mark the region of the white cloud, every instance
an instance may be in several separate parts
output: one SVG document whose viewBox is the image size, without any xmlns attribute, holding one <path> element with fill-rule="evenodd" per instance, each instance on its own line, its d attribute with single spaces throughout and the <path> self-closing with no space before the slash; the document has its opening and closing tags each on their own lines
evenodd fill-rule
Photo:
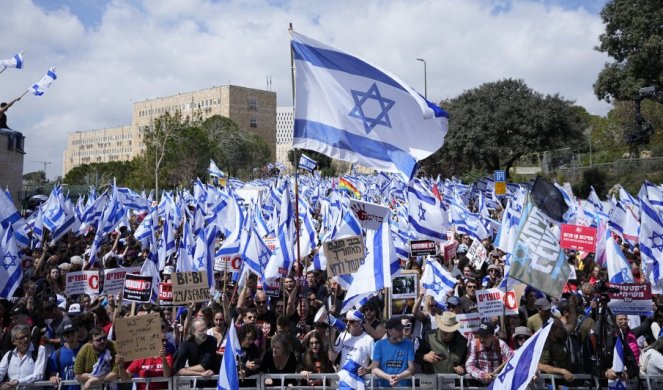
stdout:
<svg viewBox="0 0 663 390">
<path fill-rule="evenodd" d="M 594 98 L 592 85 L 607 58 L 593 49 L 603 28 L 599 16 L 580 9 L 567 9 L 539 2 L 511 1 L 497 13 L 494 8 L 501 2 L 473 1 L 392 1 L 380 0 L 350 1 L 234 1 L 213 2 L 200 0 L 116 1 L 104 4 L 98 24 L 85 26 L 76 16 L 78 10 L 63 7 L 55 11 L 46 11 L 29 2 L 6 2 L 0 17 L 7 39 L 0 41 L 0 58 L 26 48 L 24 70 L 9 69 L 0 75 L 3 101 L 12 99 L 40 78 L 49 66 L 57 66 L 59 78 L 43 97 L 27 96 L 9 111 L 9 124 L 27 136 L 26 172 L 42 168 L 32 160 L 53 161 L 48 169 L 50 178 L 60 174 L 67 132 L 129 124 L 133 101 L 231 83 L 256 88 L 266 88 L 266 76 L 271 76 L 279 105 L 288 105 L 292 102 L 288 24 L 292 22 L 296 30 L 313 38 L 356 54 L 396 74 L 423 92 L 423 65 L 416 58 L 426 58 L 428 70 L 428 96 L 433 100 L 453 97 L 480 84 L 508 77 L 524 79 L 529 86 L 543 93 L 557 93 L 582 105 L 594 114 L 605 114 L 610 107 Z"/>
</svg>

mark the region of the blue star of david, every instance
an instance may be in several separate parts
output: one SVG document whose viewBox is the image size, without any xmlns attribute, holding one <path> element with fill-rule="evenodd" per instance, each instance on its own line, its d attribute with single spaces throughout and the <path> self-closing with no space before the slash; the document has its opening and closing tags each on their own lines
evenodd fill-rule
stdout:
<svg viewBox="0 0 663 390">
<path fill-rule="evenodd" d="M 499 382 L 504 382 L 505 378 L 509 371 L 513 370 L 514 368 L 514 366 L 510 364 L 512 363 L 507 363 L 507 364 L 504 369 L 503 373 L 498 376 L 498 379 L 501 381 Z"/>
<path fill-rule="evenodd" d="M 357 118 L 362 120 L 367 135 L 375 126 L 382 125 L 391 128 L 390 120 L 388 116 L 388 112 L 394 105 L 396 101 L 382 97 L 375 82 L 373 85 L 365 92 L 351 90 L 352 95 L 355 105 L 349 114 L 352 117 Z M 371 118 L 365 115 L 363 106 L 367 101 L 369 99 L 376 100 L 380 108 L 380 113 L 375 118 Z"/>
<path fill-rule="evenodd" d="M 442 287 L 442 285 L 438 282 L 434 282 L 431 286 L 432 290 L 436 292 L 437 293 L 441 291 Z"/>
<path fill-rule="evenodd" d="M 663 250 L 663 234 L 658 233 L 656 232 L 652 232 L 652 236 L 648 238 L 650 239 L 652 243 L 652 249 L 657 250 Z M 656 244 L 656 239 L 660 240 L 660 244 Z"/>
<path fill-rule="evenodd" d="M 258 259 L 260 264 L 260 266 L 264 268 L 267 265 L 269 258 L 268 252 L 264 251 L 259 255 Z"/>
<path fill-rule="evenodd" d="M 426 211 L 420 203 L 419 205 L 418 216 L 420 221 L 424 221 L 426 220 L 425 215 Z"/>
<path fill-rule="evenodd" d="M 12 253 L 7 253 L 4 257 L 3 259 L 2 266 L 7 270 L 12 267 L 16 266 L 16 262 L 17 256 L 10 254 Z"/>
<path fill-rule="evenodd" d="M 54 209 L 52 209 L 48 211 L 48 217 L 51 218 L 52 218 L 57 214 L 58 210 Z"/>
<path fill-rule="evenodd" d="M 158 248 L 162 248 L 163 246 L 163 239 L 161 238 L 160 237 L 157 241 L 157 246 Z"/>
<path fill-rule="evenodd" d="M 205 256 L 201 256 L 197 258 L 198 262 L 198 266 L 201 268 L 205 266 L 204 263 Z"/>
</svg>

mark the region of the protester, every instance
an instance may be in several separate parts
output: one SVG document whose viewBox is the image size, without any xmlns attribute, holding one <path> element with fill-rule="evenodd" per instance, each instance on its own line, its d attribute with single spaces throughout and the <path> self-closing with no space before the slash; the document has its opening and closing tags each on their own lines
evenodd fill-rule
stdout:
<svg viewBox="0 0 663 390">
<path fill-rule="evenodd" d="M 76 325 L 69 323 L 62 326 L 62 333 L 64 340 L 64 344 L 50 355 L 47 367 L 47 373 L 49 381 L 55 386 L 58 386 L 62 380 L 71 380 L 75 379 L 74 368 L 74 364 L 75 358 L 81 348 L 81 344 L 78 342 Z M 80 386 L 66 386 L 63 390 L 76 390 Z"/>
<path fill-rule="evenodd" d="M 74 367 L 74 373 L 77 380 L 82 383 L 84 390 L 118 379 L 117 367 L 115 359 L 116 351 L 114 343 L 108 339 L 106 332 L 101 328 L 95 327 L 89 332 L 91 341 L 82 346 L 75 358 Z"/>
<path fill-rule="evenodd" d="M 357 376 L 362 377 L 369 372 L 369 364 L 374 344 L 374 339 L 363 330 L 364 315 L 359 311 L 355 310 L 351 310 L 346 313 L 347 329 L 340 334 L 329 351 L 329 359 L 334 362 L 340 353 L 339 368 L 339 376 L 343 378 L 345 370 L 351 377 Z M 331 334 L 335 334 L 334 330 Z"/>
<path fill-rule="evenodd" d="M 23 324 L 16 324 L 11 331 L 11 339 L 15 348 L 5 353 L 0 362 L 0 380 L 5 382 L 4 386 L 7 388 L 14 388 L 18 386 L 26 385 L 43 379 L 46 366 L 46 351 L 44 347 L 36 345 L 30 341 L 30 326 Z"/>
<path fill-rule="evenodd" d="M 220 361 L 216 356 L 216 339 L 212 336 L 207 336 L 207 327 L 206 323 L 203 319 L 197 318 L 192 321 L 188 332 L 186 340 L 181 344 L 175 356 L 174 367 L 174 371 L 177 375 L 190 376 L 199 376 L 208 377 L 218 373 Z"/>
<path fill-rule="evenodd" d="M 171 377 L 173 374 L 173 355 L 167 352 L 167 339 L 165 333 L 162 333 L 160 352 L 158 356 L 147 358 L 134 360 L 125 369 L 121 363 L 118 370 L 120 378 L 125 380 L 135 376 L 140 378 Z M 150 389 L 166 389 L 169 387 L 167 382 L 156 382 L 148 384 Z M 139 390 L 144 390 L 148 388 L 146 383 L 139 382 L 137 386 Z M 117 358 L 118 362 L 123 361 L 122 355 L 118 353 Z"/>
<path fill-rule="evenodd" d="M 493 325 L 486 323 L 482 323 L 477 333 L 478 337 L 473 340 L 468 346 L 469 351 L 468 358 L 465 364 L 466 371 L 471 377 L 485 384 L 490 383 L 494 378 L 498 368 L 511 357 L 512 352 L 506 343 L 495 336 L 495 329 Z"/>
<path fill-rule="evenodd" d="M 451 374 L 464 375 L 466 371 L 464 366 L 467 356 L 467 339 L 459 333 L 460 325 L 456 318 L 456 314 L 448 311 L 439 315 L 435 318 L 437 329 L 426 334 L 422 339 L 420 348 L 416 351 L 416 357 L 422 368 L 422 372 L 426 374 Z"/>
<path fill-rule="evenodd" d="M 372 374 L 381 379 L 376 381 L 377 386 L 409 386 L 411 382 L 405 379 L 413 375 L 415 371 L 414 360 L 414 346 L 411 341 L 403 338 L 403 325 L 399 318 L 392 318 L 386 322 L 387 338 L 375 342 L 372 358 L 371 370 Z"/>
<path fill-rule="evenodd" d="M 305 337 L 303 342 L 304 352 L 301 360 L 301 364 L 298 372 L 305 377 L 307 386 L 322 386 L 322 380 L 313 380 L 309 378 L 309 374 L 334 373 L 335 369 L 333 364 L 329 359 L 327 352 L 327 347 L 321 334 L 316 331 L 313 331 Z"/>
<path fill-rule="evenodd" d="M 548 338 L 541 354 L 538 367 L 543 373 L 562 375 L 565 381 L 569 382 L 573 382 L 575 378 L 572 372 L 573 369 L 568 349 L 566 347 L 567 332 L 562 321 L 554 318 Z"/>
<path fill-rule="evenodd" d="M 260 366 L 261 372 L 269 374 L 290 373 L 295 373 L 297 368 L 297 360 L 288 341 L 288 337 L 284 334 L 279 334 L 271 338 L 271 346 L 267 351 Z M 284 385 L 295 384 L 296 380 L 286 380 Z M 266 385 L 273 385 L 273 380 L 268 378 L 265 382 Z"/>
</svg>

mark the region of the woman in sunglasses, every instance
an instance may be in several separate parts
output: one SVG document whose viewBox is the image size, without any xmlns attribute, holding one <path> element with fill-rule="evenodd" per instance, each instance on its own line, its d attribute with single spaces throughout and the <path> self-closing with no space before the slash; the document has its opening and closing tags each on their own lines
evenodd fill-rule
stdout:
<svg viewBox="0 0 663 390">
<path fill-rule="evenodd" d="M 334 367 L 328 356 L 326 347 L 324 344 L 322 335 L 316 331 L 311 331 L 304 339 L 305 354 L 302 357 L 301 369 L 300 374 L 306 377 L 308 387 L 309 386 L 322 386 L 322 380 L 313 380 L 309 379 L 309 374 L 324 373 L 334 373 L 335 371 Z"/>
</svg>

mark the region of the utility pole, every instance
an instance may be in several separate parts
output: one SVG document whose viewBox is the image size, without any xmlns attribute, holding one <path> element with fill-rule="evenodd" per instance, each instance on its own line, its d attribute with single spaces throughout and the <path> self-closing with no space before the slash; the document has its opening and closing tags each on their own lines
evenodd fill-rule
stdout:
<svg viewBox="0 0 663 390">
<path fill-rule="evenodd" d="M 47 174 L 46 169 L 47 165 L 49 165 L 52 163 L 49 161 L 30 161 L 34 163 L 39 163 L 43 164 L 43 168 L 44 176 L 45 180 L 47 180 L 46 176 Z"/>
</svg>

